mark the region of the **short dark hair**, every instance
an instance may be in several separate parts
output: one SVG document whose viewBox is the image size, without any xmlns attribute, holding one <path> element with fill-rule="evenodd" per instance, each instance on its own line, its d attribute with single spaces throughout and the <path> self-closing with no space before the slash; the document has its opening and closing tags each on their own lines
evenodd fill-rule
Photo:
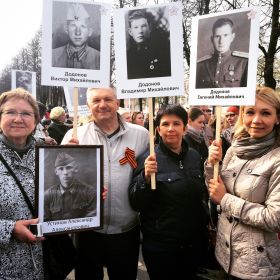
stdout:
<svg viewBox="0 0 280 280">
<path fill-rule="evenodd" d="M 232 20 L 228 18 L 221 18 L 217 20 L 216 20 L 214 24 L 213 25 L 212 30 L 212 34 L 214 34 L 215 30 L 220 27 L 228 24 L 229 25 L 230 25 L 233 30 L 233 27 L 234 25 Z"/>
<path fill-rule="evenodd" d="M 128 23 L 130 28 L 131 26 L 132 21 L 138 19 L 143 18 L 147 19 L 149 25 L 149 18 L 145 10 L 143 9 L 139 9 L 131 11 L 130 11 L 128 15 Z"/>
<path fill-rule="evenodd" d="M 198 118 L 202 115 L 204 115 L 204 112 L 198 108 L 194 107 L 190 109 L 189 112 L 189 117 L 191 120 L 192 121 L 196 120 Z"/>
<path fill-rule="evenodd" d="M 161 107 L 156 116 L 155 123 L 156 127 L 160 125 L 161 118 L 165 115 L 174 115 L 178 117 L 183 121 L 185 127 L 187 125 L 188 119 L 188 114 L 187 112 L 182 106 L 178 105 L 168 105 Z"/>
</svg>

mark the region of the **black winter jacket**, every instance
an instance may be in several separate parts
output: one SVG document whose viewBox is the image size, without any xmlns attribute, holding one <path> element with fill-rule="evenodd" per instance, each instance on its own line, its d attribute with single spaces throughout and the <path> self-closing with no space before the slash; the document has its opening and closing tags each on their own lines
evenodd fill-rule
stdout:
<svg viewBox="0 0 280 280">
<path fill-rule="evenodd" d="M 133 209 L 140 212 L 141 226 L 144 240 L 149 241 L 179 246 L 184 245 L 193 246 L 201 242 L 201 238 L 207 237 L 207 229 L 208 217 L 203 204 L 203 179 L 200 169 L 200 156 L 196 151 L 188 147 L 187 143 L 183 140 L 182 144 L 183 152 L 179 155 L 168 149 L 161 141 L 155 150 L 158 167 L 158 171 L 156 175 L 156 190 L 151 190 L 150 185 L 146 184 L 144 176 L 144 164 L 147 154 L 145 154 L 138 160 L 139 164 L 135 171 L 133 183 L 129 186 L 129 197 Z"/>
</svg>

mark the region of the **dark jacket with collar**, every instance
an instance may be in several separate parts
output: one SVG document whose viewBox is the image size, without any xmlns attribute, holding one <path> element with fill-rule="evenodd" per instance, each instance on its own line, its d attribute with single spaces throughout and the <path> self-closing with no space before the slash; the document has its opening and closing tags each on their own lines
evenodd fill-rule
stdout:
<svg viewBox="0 0 280 280">
<path fill-rule="evenodd" d="M 148 154 L 145 154 L 140 158 L 138 168 L 135 170 L 133 183 L 129 186 L 129 196 L 132 207 L 140 213 L 141 224 L 144 241 L 150 241 L 177 246 L 186 245 L 193 245 L 201 242 L 201 237 L 207 235 L 205 230 L 207 222 L 207 215 L 204 209 L 202 199 L 203 187 L 202 176 L 200 169 L 200 157 L 196 151 L 188 147 L 187 143 L 184 140 L 182 146 L 183 150 L 180 155 L 174 153 L 170 150 L 161 142 L 156 148 L 155 152 L 158 165 L 158 171 L 156 175 L 156 190 L 151 190 L 151 187 L 145 182 L 144 175 L 144 168 L 143 164 Z"/>
</svg>

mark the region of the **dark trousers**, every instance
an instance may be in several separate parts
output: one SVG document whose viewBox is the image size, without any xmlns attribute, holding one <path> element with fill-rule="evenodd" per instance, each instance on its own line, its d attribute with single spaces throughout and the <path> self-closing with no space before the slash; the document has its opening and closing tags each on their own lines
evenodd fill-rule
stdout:
<svg viewBox="0 0 280 280">
<path fill-rule="evenodd" d="M 194 262 L 191 248 L 182 246 L 174 247 L 168 247 L 159 244 L 148 242 L 143 241 L 142 248 L 143 257 L 146 265 L 150 280 L 171 280 L 178 279 L 182 280 L 186 279 L 189 280 L 198 279 L 196 275 L 196 265 Z"/>
<path fill-rule="evenodd" d="M 241 280 L 243 279 L 227 274 L 229 273 L 226 273 L 224 269 L 221 269 L 219 272 L 218 280 Z"/>
<path fill-rule="evenodd" d="M 135 280 L 137 276 L 137 269 L 139 253 L 140 234 L 139 227 L 137 227 L 127 232 L 119 234 L 103 234 L 90 231 L 78 233 L 76 239 L 78 254 L 78 263 L 75 270 L 75 280 L 82 280 L 87 279 L 96 280 L 102 280 L 104 276 L 103 271 L 103 266 L 106 266 L 109 277 L 110 280 Z"/>
</svg>

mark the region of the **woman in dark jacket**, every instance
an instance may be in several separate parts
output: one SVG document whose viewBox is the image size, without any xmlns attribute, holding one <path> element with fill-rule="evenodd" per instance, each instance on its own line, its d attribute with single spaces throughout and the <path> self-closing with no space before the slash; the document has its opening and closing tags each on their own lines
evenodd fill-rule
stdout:
<svg viewBox="0 0 280 280">
<path fill-rule="evenodd" d="M 200 167 L 200 159 L 198 153 L 189 147 L 183 139 L 187 121 L 187 113 L 181 106 L 171 105 L 159 111 L 156 118 L 157 130 L 160 136 L 160 144 L 156 147 L 154 155 L 143 155 L 139 160 L 139 164 L 135 172 L 134 182 L 129 186 L 129 196 L 132 207 L 140 213 L 143 241 L 142 248 L 144 260 L 151 280 L 156 279 L 197 279 L 195 274 L 198 256 L 201 251 L 202 240 L 207 237 L 207 215 L 202 200 L 202 177 Z M 150 181 L 152 173 L 156 173 L 156 190 L 151 190 Z"/>
</svg>

